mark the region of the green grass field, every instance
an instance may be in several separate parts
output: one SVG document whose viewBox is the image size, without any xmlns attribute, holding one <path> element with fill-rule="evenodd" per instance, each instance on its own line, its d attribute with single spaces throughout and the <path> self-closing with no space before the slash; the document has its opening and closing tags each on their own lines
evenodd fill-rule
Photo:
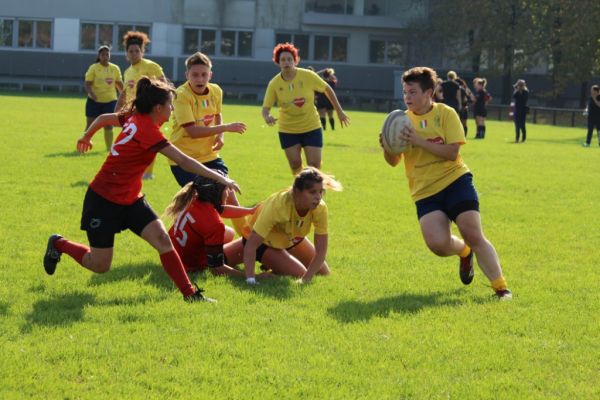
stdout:
<svg viewBox="0 0 600 400">
<path fill-rule="evenodd" d="M 2 114 L 0 260 L 0 399 L 39 398 L 364 399 L 549 399 L 600 399 L 600 341 L 598 244 L 600 240 L 600 148 L 581 148 L 585 129 L 529 125 L 528 142 L 515 146 L 512 124 L 489 121 L 486 141 L 470 141 L 460 151 L 474 174 L 479 193 L 485 232 L 496 248 L 515 299 L 511 302 L 496 302 L 480 270 L 471 286 L 465 287 L 459 282 L 456 258 L 438 258 L 427 250 L 421 237 L 402 166 L 391 168 L 383 161 L 376 137 L 385 115 L 350 111 L 351 128 L 325 133 L 324 170 L 334 174 L 345 186 L 344 192 L 326 194 L 330 215 L 330 244 L 328 258 L 333 274 L 302 287 L 283 277 L 248 288 L 244 281 L 203 275 L 196 279 L 219 304 L 186 304 L 161 267 L 155 250 L 129 232 L 117 236 L 112 271 L 94 276 L 65 255 L 53 277 L 45 275 L 41 262 L 48 235 L 55 232 L 85 243 L 79 220 L 85 188 L 105 158 L 101 131 L 95 139 L 96 148 L 86 156 L 75 155 L 74 146 L 84 124 L 84 100 L 79 98 L 2 94 Z M 291 183 L 291 177 L 274 128 L 263 127 L 259 107 L 224 104 L 224 119 L 245 121 L 249 128 L 245 135 L 228 134 L 222 155 L 243 191 L 240 201 L 248 206 Z M 161 155 L 155 167 L 156 180 L 145 183 L 144 190 L 155 210 L 161 214 L 178 187 Z"/>
</svg>

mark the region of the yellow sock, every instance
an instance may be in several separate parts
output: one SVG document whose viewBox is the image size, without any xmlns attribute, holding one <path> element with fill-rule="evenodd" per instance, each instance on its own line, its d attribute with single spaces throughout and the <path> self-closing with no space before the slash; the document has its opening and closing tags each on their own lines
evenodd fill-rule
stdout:
<svg viewBox="0 0 600 400">
<path fill-rule="evenodd" d="M 496 291 L 502 290 L 506 290 L 507 288 L 507 284 L 505 278 L 502 276 L 500 276 L 500 277 L 492 281 L 491 282 L 492 288 Z"/>
<path fill-rule="evenodd" d="M 470 253 L 471 252 L 471 248 L 467 245 L 465 243 L 465 246 L 461 252 L 459 253 L 459 257 L 463 258 L 467 257 Z"/>
<path fill-rule="evenodd" d="M 233 218 L 231 219 L 233 227 L 236 233 L 240 236 L 242 236 L 242 231 L 246 221 L 246 219 L 245 217 L 241 217 L 239 218 Z"/>
</svg>

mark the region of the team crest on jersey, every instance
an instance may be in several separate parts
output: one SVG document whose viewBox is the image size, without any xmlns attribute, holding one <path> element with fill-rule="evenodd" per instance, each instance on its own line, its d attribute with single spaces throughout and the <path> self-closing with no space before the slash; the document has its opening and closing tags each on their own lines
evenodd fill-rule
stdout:
<svg viewBox="0 0 600 400">
<path fill-rule="evenodd" d="M 209 101 L 207 99 L 203 99 L 205 100 L 202 100 L 201 104 L 203 108 L 208 108 L 209 106 Z"/>
<path fill-rule="evenodd" d="M 305 104 L 305 98 L 301 97 L 303 98 L 296 98 L 293 100 L 293 104 L 300 108 Z"/>
<path fill-rule="evenodd" d="M 113 83 L 113 79 L 111 78 L 106 78 L 105 80 L 106 84 L 111 85 Z"/>
<path fill-rule="evenodd" d="M 420 123 L 420 128 L 424 129 L 427 128 L 428 122 L 427 124 L 427 120 L 421 120 Z"/>
<path fill-rule="evenodd" d="M 297 228 L 301 228 L 303 226 L 304 222 L 303 220 L 300 220 L 296 221 L 296 226 Z"/>
<path fill-rule="evenodd" d="M 207 126 L 211 124 L 214 119 L 214 115 L 210 114 L 211 115 L 205 115 L 203 118 L 203 122 L 205 126 Z"/>
<path fill-rule="evenodd" d="M 294 90 L 294 84 L 292 83 L 290 83 L 289 86 L 288 85 L 290 91 Z"/>
<path fill-rule="evenodd" d="M 441 137 L 434 137 L 436 138 L 431 138 L 425 139 L 429 142 L 437 144 L 443 144 L 445 143 L 443 138 Z"/>
</svg>

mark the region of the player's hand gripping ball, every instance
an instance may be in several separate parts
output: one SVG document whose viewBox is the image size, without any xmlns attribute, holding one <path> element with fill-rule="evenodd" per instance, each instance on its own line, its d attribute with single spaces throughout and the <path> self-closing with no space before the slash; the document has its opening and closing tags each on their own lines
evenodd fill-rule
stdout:
<svg viewBox="0 0 600 400">
<path fill-rule="evenodd" d="M 393 110 L 386 118 L 382 130 L 382 144 L 386 152 L 390 154 L 397 155 L 407 152 L 410 148 L 410 143 L 403 138 L 402 131 L 405 126 L 413 126 L 408 116 L 404 110 Z"/>
</svg>

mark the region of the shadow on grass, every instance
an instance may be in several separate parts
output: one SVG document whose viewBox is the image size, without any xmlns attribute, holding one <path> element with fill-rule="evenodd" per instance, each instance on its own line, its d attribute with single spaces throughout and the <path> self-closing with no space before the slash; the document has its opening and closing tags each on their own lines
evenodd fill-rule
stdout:
<svg viewBox="0 0 600 400">
<path fill-rule="evenodd" d="M 10 307 L 9 303 L 5 302 L 0 302 L 0 316 L 7 316 L 9 313 Z"/>
<path fill-rule="evenodd" d="M 568 144 L 573 145 L 573 144 L 581 146 L 582 144 L 585 140 L 585 131 L 581 138 L 563 139 L 559 138 L 555 139 L 545 138 L 537 138 L 533 137 L 533 138 L 528 137 L 526 140 L 525 144 L 528 142 L 534 142 L 553 143 Z M 510 142 L 513 143 L 515 142 Z"/>
<path fill-rule="evenodd" d="M 33 304 L 33 308 L 30 314 L 25 317 L 25 323 L 21 328 L 21 333 L 30 333 L 34 325 L 53 326 L 68 326 L 83 319 L 84 314 L 83 310 L 86 305 L 95 304 L 95 296 L 89 294 L 76 292 L 62 295 L 47 299 L 38 301 Z"/>
<path fill-rule="evenodd" d="M 367 321 L 375 317 L 386 317 L 391 313 L 415 314 L 426 308 L 445 306 L 454 306 L 462 304 L 463 300 L 454 296 L 461 292 L 459 290 L 448 292 L 437 292 L 425 294 L 415 294 L 407 293 L 385 298 L 370 302 L 352 301 L 341 302 L 337 305 L 328 309 L 328 314 L 338 321 L 345 323 L 349 323 Z"/>
<path fill-rule="evenodd" d="M 80 157 L 91 157 L 106 156 L 106 153 L 98 152 L 93 152 L 87 153 L 83 155 L 74 150 L 75 151 L 62 152 L 46 154 L 45 157 L 48 158 L 52 158 L 63 157 L 67 158 Z"/>
<path fill-rule="evenodd" d="M 292 294 L 290 289 L 291 289 L 292 282 L 291 278 L 285 277 L 270 277 L 272 278 L 261 279 L 259 285 L 248 285 L 243 278 L 231 278 L 231 284 L 235 287 L 241 290 L 251 291 L 253 293 L 260 296 L 274 298 L 274 299 L 283 300 L 291 298 Z"/>
<path fill-rule="evenodd" d="M 98 286 L 120 281 L 141 281 L 141 284 L 148 284 L 160 289 L 171 291 L 174 289 L 174 285 L 161 265 L 144 263 L 134 264 L 118 265 L 111 267 L 110 271 L 103 274 L 92 274 L 90 280 L 90 286 Z"/>
<path fill-rule="evenodd" d="M 87 187 L 89 185 L 89 181 L 83 180 L 79 180 L 81 181 L 76 181 L 78 182 L 71 183 L 71 187 Z"/>
</svg>

